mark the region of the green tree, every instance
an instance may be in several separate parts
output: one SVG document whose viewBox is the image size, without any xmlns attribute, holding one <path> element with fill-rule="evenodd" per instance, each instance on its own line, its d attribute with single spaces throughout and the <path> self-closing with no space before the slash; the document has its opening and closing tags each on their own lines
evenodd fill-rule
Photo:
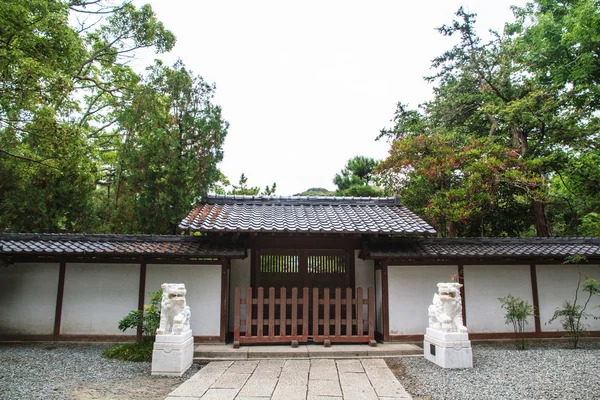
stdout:
<svg viewBox="0 0 600 400">
<path fill-rule="evenodd" d="M 546 78 L 552 63 L 543 67 L 536 63 L 535 49 L 542 46 L 547 30 L 535 31 L 543 21 L 536 6 L 548 13 L 544 6 L 554 2 L 538 2 L 524 10 L 516 9 L 517 23 L 508 26 L 503 34 L 495 33 L 489 42 L 483 42 L 475 33 L 475 16 L 460 9 L 453 24 L 438 28 L 443 35 L 460 35 L 460 43 L 432 61 L 437 72 L 426 80 L 435 83 L 433 100 L 422 105 L 420 110 L 410 110 L 400 103 L 395 116 L 395 126 L 379 135 L 393 141 L 390 156 L 379 169 L 387 191 L 398 187 L 403 197 L 416 201 L 434 225 L 437 213 L 443 218 L 436 225 L 446 225 L 449 235 L 481 231 L 481 235 L 498 235 L 529 234 L 533 229 L 538 236 L 549 236 L 558 219 L 563 219 L 561 233 L 571 232 L 598 203 L 586 196 L 584 205 L 575 200 L 582 192 L 574 165 L 593 159 L 597 146 L 597 122 L 593 112 L 592 90 L 586 90 L 586 102 L 576 101 L 569 82 Z M 571 16 L 583 24 L 595 23 L 595 18 L 582 18 L 574 11 Z M 487 158 L 479 160 L 472 157 L 474 144 Z M 438 201 L 438 207 L 430 200 L 432 196 L 445 198 L 446 203 Z M 430 143 L 426 153 L 421 158 L 422 142 Z M 512 229 L 505 229 L 513 221 L 521 221 Z M 589 168 L 584 176 L 589 177 L 594 168 Z M 459 166 L 449 165 L 450 159 Z M 544 58 L 543 51 L 536 55 Z M 560 13 L 559 6 L 553 12 Z"/>
<path fill-rule="evenodd" d="M 114 108 L 137 82 L 137 75 L 125 64 L 138 48 L 148 48 L 165 51 L 173 47 L 174 38 L 155 17 L 150 6 L 136 7 L 128 3 L 115 6 L 106 5 L 101 1 L 16 0 L 0 3 L 0 229 L 32 231 L 92 231 L 100 224 L 95 209 L 94 189 L 101 179 L 107 140 L 105 128 L 116 122 Z M 69 25 L 69 16 L 81 22 L 76 25 Z"/>
<path fill-rule="evenodd" d="M 115 165 L 112 200 L 113 207 L 112 222 L 113 230 L 120 232 L 151 233 L 175 233 L 178 224 L 191 208 L 221 176 L 216 166 L 223 156 L 222 145 L 227 132 L 228 124 L 222 117 L 221 107 L 212 103 L 215 86 L 207 83 L 200 77 L 187 70 L 182 62 L 178 61 L 171 69 L 159 62 L 148 69 L 148 74 L 132 96 L 131 101 L 123 111 L 119 120 L 119 130 L 114 137 L 125 139 L 114 143 L 117 151 L 117 160 Z"/>
<path fill-rule="evenodd" d="M 232 186 L 231 190 L 225 192 L 229 195 L 247 195 L 252 196 L 261 195 L 270 196 L 275 195 L 276 189 L 276 183 L 274 182 L 270 187 L 268 184 L 262 192 L 259 186 L 248 187 L 247 183 L 248 179 L 243 172 L 240 177 L 239 181 L 237 185 L 230 185 Z"/>
<path fill-rule="evenodd" d="M 356 156 L 347 162 L 344 168 L 334 177 L 333 182 L 337 187 L 334 195 L 341 196 L 370 197 L 380 197 L 384 195 L 383 191 L 373 184 L 376 184 L 373 171 L 379 162 L 372 158 L 361 156 Z"/>
</svg>

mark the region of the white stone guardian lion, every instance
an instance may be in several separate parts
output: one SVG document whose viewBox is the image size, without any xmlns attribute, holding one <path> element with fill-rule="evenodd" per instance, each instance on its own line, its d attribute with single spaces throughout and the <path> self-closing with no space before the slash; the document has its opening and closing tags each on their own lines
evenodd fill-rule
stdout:
<svg viewBox="0 0 600 400">
<path fill-rule="evenodd" d="M 191 314 L 190 307 L 187 306 L 185 297 L 186 293 L 185 285 L 181 283 L 163 283 L 161 286 L 163 293 L 161 304 L 160 326 L 157 330 L 157 335 L 181 335 L 190 330 L 190 320 Z"/>
<path fill-rule="evenodd" d="M 448 283 L 437 283 L 438 293 L 434 293 L 433 304 L 429 306 L 428 310 L 429 322 L 429 328 L 445 332 L 454 332 L 467 333 L 467 328 L 463 325 L 462 312 L 462 305 L 460 289 L 463 285 L 455 282 Z"/>
</svg>

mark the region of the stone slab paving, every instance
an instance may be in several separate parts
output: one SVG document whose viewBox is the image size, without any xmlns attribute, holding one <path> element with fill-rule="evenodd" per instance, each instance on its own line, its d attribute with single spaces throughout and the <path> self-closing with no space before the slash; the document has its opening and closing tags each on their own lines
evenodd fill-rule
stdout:
<svg viewBox="0 0 600 400">
<path fill-rule="evenodd" d="M 309 359 L 293 359 L 221 361 L 213 361 L 168 395 L 167 400 L 234 400 L 264 400 L 268 399 L 285 400 L 340 399 L 354 400 L 397 399 L 407 400 L 412 399 L 395 377 L 383 359 L 325 359 L 321 358 Z"/>
<path fill-rule="evenodd" d="M 277 358 L 347 358 L 394 357 L 408 355 L 423 355 L 423 349 L 417 345 L 402 343 L 378 343 L 377 347 L 370 347 L 366 344 L 336 344 L 330 347 L 325 347 L 321 345 L 309 344 L 300 345 L 296 348 L 286 345 L 275 346 L 271 345 L 244 346 L 235 350 L 231 344 L 199 344 L 195 346 L 194 359 L 199 360 L 231 360 Z"/>
</svg>

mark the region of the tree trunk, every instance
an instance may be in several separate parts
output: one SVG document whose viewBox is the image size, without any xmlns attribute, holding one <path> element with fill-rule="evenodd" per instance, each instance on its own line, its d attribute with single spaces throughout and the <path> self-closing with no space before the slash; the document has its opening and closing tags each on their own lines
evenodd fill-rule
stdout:
<svg viewBox="0 0 600 400">
<path fill-rule="evenodd" d="M 456 238 L 457 236 L 457 231 L 456 222 L 452 221 L 448 221 L 446 226 L 447 228 L 448 237 L 452 238 Z"/>
<path fill-rule="evenodd" d="M 547 221 L 545 213 L 545 204 L 541 201 L 537 200 L 533 200 L 533 208 L 535 223 L 536 233 L 538 237 L 550 237 L 550 228 Z"/>
</svg>

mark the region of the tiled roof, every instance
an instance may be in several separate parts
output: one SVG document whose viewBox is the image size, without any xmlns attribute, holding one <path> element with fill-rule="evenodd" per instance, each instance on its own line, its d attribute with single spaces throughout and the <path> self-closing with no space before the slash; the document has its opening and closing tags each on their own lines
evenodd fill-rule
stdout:
<svg viewBox="0 0 600 400">
<path fill-rule="evenodd" d="M 395 240 L 384 243 L 369 244 L 367 248 L 368 258 L 413 258 L 436 257 L 444 258 L 515 257 L 564 257 L 577 254 L 584 256 L 600 257 L 600 239 L 585 237 L 568 237 L 546 238 L 475 238 L 437 239 Z"/>
<path fill-rule="evenodd" d="M 205 203 L 195 208 L 180 224 L 179 228 L 186 231 L 219 232 L 277 232 L 322 233 L 395 234 L 434 234 L 435 230 L 429 225 L 401 204 L 397 197 L 380 198 L 299 196 L 295 197 L 245 196 L 223 196 L 216 195 L 205 198 Z"/>
<path fill-rule="evenodd" d="M 236 243 L 217 244 L 197 237 L 169 235 L 143 235 L 57 234 L 0 233 L 0 254 L 9 255 L 75 255 L 79 256 L 102 255 L 127 256 L 177 257 L 181 256 L 204 258 L 214 258 L 219 257 L 236 258 L 245 256 L 245 245 Z"/>
</svg>

